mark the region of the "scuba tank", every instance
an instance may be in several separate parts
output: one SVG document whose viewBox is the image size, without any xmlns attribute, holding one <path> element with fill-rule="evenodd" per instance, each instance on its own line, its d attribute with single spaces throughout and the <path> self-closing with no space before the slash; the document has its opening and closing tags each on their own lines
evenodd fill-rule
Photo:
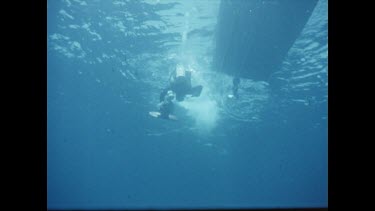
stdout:
<svg viewBox="0 0 375 211">
<path fill-rule="evenodd" d="M 179 64 L 178 66 L 177 64 L 176 71 L 176 78 L 183 77 L 187 76 L 186 75 L 186 73 L 183 66 Z"/>
</svg>

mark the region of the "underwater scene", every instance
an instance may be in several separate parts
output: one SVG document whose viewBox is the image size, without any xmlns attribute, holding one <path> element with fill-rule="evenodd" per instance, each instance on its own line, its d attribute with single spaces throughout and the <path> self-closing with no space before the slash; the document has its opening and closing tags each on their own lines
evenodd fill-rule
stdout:
<svg viewBox="0 0 375 211">
<path fill-rule="evenodd" d="M 297 207 L 326 208 L 328 204 L 328 0 L 91 0 L 47 0 L 47 209 L 191 209 L 242 208 L 292 208 Z"/>
</svg>

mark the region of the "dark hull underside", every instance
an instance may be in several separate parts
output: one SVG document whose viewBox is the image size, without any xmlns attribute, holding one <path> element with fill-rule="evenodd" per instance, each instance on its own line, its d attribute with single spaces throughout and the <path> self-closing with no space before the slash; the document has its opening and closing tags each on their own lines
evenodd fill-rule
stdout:
<svg viewBox="0 0 375 211">
<path fill-rule="evenodd" d="M 230 75 L 256 80 L 263 80 L 267 81 L 269 77 L 273 72 L 277 71 L 288 51 L 301 32 L 309 18 L 318 0 L 222 0 L 219 13 L 216 36 L 216 49 L 214 54 L 213 69 Z"/>
</svg>

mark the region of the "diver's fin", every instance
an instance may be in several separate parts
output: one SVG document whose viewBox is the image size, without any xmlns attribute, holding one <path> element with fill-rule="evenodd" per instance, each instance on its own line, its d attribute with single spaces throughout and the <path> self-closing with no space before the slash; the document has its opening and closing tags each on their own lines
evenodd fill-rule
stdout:
<svg viewBox="0 0 375 211">
<path fill-rule="evenodd" d="M 150 111 L 149 114 L 154 117 L 156 118 L 160 117 L 161 113 L 160 115 L 160 112 L 154 111 Z"/>
<path fill-rule="evenodd" d="M 153 117 L 158 118 L 164 119 L 177 121 L 178 119 L 175 115 L 169 114 L 168 117 L 163 117 L 160 112 L 155 111 L 151 111 L 150 110 L 149 115 Z"/>
<path fill-rule="evenodd" d="M 202 91 L 203 87 L 204 86 L 199 85 L 191 88 L 191 92 L 192 96 L 197 97 L 199 97 Z"/>
<path fill-rule="evenodd" d="M 177 121 L 178 119 L 176 116 L 169 114 L 169 120 L 172 120 Z"/>
</svg>

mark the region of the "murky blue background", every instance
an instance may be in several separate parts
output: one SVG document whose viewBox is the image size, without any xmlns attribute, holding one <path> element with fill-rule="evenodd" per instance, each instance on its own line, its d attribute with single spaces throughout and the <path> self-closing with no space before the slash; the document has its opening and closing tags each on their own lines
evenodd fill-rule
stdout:
<svg viewBox="0 0 375 211">
<path fill-rule="evenodd" d="M 211 65 L 215 49 L 215 30 L 220 4 L 219 0 L 191 0 L 179 1 L 165 0 L 123 1 L 87 0 L 49 0 L 47 6 L 48 19 L 47 50 L 48 54 L 47 127 L 47 195 L 48 209 L 151 208 L 306 207 L 327 207 L 328 196 L 327 89 L 327 33 L 327 0 L 319 0 L 309 20 L 288 53 L 281 66 L 268 81 L 257 81 L 242 77 L 239 92 L 240 97 L 237 101 L 226 96 L 231 93 L 232 75 L 216 72 Z M 167 84 L 169 74 L 179 64 L 183 64 L 193 71 L 192 85 L 202 84 L 204 88 L 200 98 L 187 98 L 184 102 L 176 103 L 177 122 L 157 119 L 148 115 L 148 111 L 156 111 L 160 92 Z M 275 4 L 279 2 L 269 0 L 264 3 Z"/>
</svg>

